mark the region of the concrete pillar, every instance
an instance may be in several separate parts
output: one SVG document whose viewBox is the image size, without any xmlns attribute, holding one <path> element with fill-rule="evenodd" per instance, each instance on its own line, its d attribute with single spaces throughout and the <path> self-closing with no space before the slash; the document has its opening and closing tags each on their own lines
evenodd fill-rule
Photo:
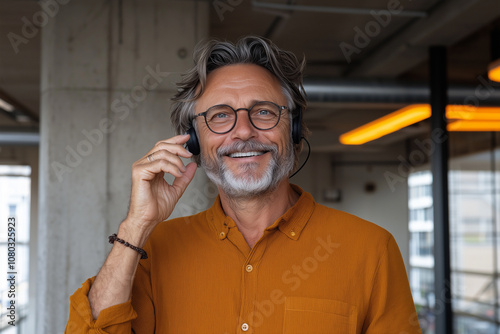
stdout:
<svg viewBox="0 0 500 334">
<path fill-rule="evenodd" d="M 69 297 L 85 279 L 97 273 L 111 247 L 107 242 L 107 236 L 115 232 L 127 213 L 131 182 L 131 164 L 151 148 L 157 141 L 174 135 L 169 119 L 170 99 L 175 92 L 174 83 L 180 79 L 179 74 L 192 66 L 192 52 L 195 44 L 207 35 L 208 29 L 208 3 L 204 1 L 118 0 L 89 0 L 83 1 L 53 0 L 47 10 L 48 20 L 42 34 L 42 55 L 40 177 L 36 332 L 40 334 L 63 333 L 69 311 Z M 182 205 L 176 214 L 199 212 L 212 204 L 214 193 L 202 171 L 198 170 L 197 174 L 181 201 Z"/>
</svg>

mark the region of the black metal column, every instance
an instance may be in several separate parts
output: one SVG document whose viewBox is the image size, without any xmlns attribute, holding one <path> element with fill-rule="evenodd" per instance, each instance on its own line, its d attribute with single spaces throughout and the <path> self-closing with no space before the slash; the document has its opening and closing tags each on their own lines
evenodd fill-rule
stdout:
<svg viewBox="0 0 500 334">
<path fill-rule="evenodd" d="M 493 255 L 493 281 L 497 282 L 499 275 L 498 260 L 499 238 L 497 223 L 498 218 L 496 213 L 498 200 L 496 182 L 496 163 L 495 150 L 497 146 L 496 139 L 496 132 L 491 132 L 490 166 L 492 178 L 492 213 Z M 495 61 L 500 58 L 500 27 L 497 26 L 493 28 L 490 35 L 491 55 L 491 61 Z M 494 313 L 497 332 L 500 327 L 498 324 L 500 320 L 499 306 L 500 308 L 499 299 L 500 294 L 498 285 L 494 284 Z"/>
<path fill-rule="evenodd" d="M 429 55 L 430 59 L 430 79 L 432 115 L 431 120 L 431 138 L 434 144 L 434 149 L 431 156 L 431 166 L 433 178 L 432 190 L 433 196 L 434 230 L 434 246 L 435 296 L 435 306 L 436 324 L 435 333 L 444 334 L 453 333 L 453 328 L 451 300 L 450 253 L 449 220 L 448 189 L 448 158 L 449 154 L 448 143 L 448 136 L 445 113 L 448 99 L 447 94 L 447 65 L 446 48 L 441 46 L 430 47 Z"/>
<path fill-rule="evenodd" d="M 490 34 L 491 56 L 491 60 L 494 61 L 498 59 L 500 59 L 500 27 L 494 27 Z"/>
</svg>

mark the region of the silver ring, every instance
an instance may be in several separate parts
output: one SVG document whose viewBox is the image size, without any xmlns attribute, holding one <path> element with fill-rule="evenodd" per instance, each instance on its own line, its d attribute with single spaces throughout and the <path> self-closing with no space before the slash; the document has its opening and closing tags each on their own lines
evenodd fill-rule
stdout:
<svg viewBox="0 0 500 334">
<path fill-rule="evenodd" d="M 153 156 L 154 153 L 151 153 L 151 154 L 147 156 L 147 160 L 150 162 L 156 161 L 155 160 Z"/>
</svg>

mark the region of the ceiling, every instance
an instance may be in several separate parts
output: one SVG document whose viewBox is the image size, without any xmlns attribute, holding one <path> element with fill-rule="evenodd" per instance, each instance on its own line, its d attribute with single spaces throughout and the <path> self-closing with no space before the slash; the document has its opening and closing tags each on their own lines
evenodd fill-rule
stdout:
<svg viewBox="0 0 500 334">
<path fill-rule="evenodd" d="M 23 24 L 22 17 L 32 17 L 33 13 L 39 11 L 40 7 L 36 1 L 12 1 L 0 0 L 0 98 L 13 101 L 16 105 L 20 105 L 34 120 L 30 122 L 18 121 L 10 114 L 0 111 L 0 129 L 10 129 L 37 128 L 37 122 L 39 113 L 40 95 L 40 33 L 36 34 L 25 43 L 19 45 L 20 50 L 22 47 L 22 52 L 15 52 L 8 37 L 9 33 L 14 32 L 20 32 Z"/>
<path fill-rule="evenodd" d="M 210 35 L 234 41 L 243 35 L 254 34 L 270 38 L 281 48 L 293 51 L 299 57 L 305 56 L 307 63 L 305 81 L 319 78 L 350 79 L 364 80 L 383 79 L 411 81 L 428 83 L 428 48 L 434 45 L 442 45 L 448 47 L 448 68 L 449 82 L 477 86 L 485 76 L 487 65 L 492 60 L 491 41 L 492 31 L 500 26 L 500 1 L 496 0 L 338 0 L 334 1 L 322 0 L 210 0 Z M 20 31 L 23 23 L 20 18 L 31 15 L 40 8 L 36 1 L 0 0 L 0 89 L 0 96 L 13 102 L 21 107 L 32 121 L 21 121 L 0 110 L 0 131 L 36 131 L 38 127 L 40 99 L 40 34 L 30 38 L 29 42 L 21 45 L 23 51 L 16 54 L 6 36 L 10 31 Z M 328 103 L 312 101 L 304 116 L 314 134 L 323 143 L 314 147 L 318 150 L 333 151 L 344 149 L 338 142 L 338 135 L 362 124 L 393 111 L 403 105 L 396 103 L 365 103 L 358 101 Z M 404 130 L 373 142 L 371 147 L 386 146 L 425 131 L 425 124 Z"/>
</svg>

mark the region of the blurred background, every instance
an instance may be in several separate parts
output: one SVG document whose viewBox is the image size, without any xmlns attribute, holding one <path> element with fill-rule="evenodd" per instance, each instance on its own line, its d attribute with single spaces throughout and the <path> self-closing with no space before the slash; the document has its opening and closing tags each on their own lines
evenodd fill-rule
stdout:
<svg viewBox="0 0 500 334">
<path fill-rule="evenodd" d="M 499 233 L 500 215 L 500 79 L 494 75 L 500 68 L 500 1 L 496 0 L 206 0 L 48 0 L 44 1 L 0 0 L 0 232 L 0 333 L 63 333 L 68 316 L 69 296 L 99 270 L 111 246 L 107 242 L 107 236 L 115 232 L 128 211 L 131 164 L 145 154 L 157 141 L 174 135 L 169 120 L 170 101 L 182 73 L 191 67 L 194 45 L 208 37 L 235 41 L 248 33 L 268 37 L 280 47 L 307 59 L 304 85 L 310 105 L 303 115 L 312 133 L 309 162 L 291 181 L 311 193 L 319 203 L 360 216 L 385 228 L 395 236 L 404 259 L 423 333 L 500 333 Z M 217 192 L 200 169 L 174 212 L 175 216 L 191 214 L 209 208 Z M 8 325 L 9 285 L 3 275 L 8 272 L 7 218 L 16 218 L 16 327 Z"/>
</svg>

